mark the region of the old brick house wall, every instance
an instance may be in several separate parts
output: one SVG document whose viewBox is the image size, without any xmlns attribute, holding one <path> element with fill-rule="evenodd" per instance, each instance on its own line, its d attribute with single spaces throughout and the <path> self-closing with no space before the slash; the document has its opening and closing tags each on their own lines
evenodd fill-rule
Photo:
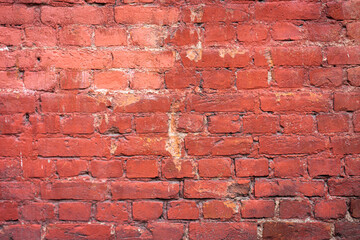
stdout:
<svg viewBox="0 0 360 240">
<path fill-rule="evenodd" d="M 41 239 L 205 239 L 359 239 L 360 231 L 360 1 L 306 0 L 287 1 L 196 0 L 0 0 L 0 239 L 24 240 Z"/>
</svg>

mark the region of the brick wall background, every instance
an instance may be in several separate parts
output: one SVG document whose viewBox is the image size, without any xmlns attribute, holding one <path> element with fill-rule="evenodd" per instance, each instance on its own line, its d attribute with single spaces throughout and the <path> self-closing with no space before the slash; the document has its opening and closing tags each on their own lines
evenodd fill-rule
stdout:
<svg viewBox="0 0 360 240">
<path fill-rule="evenodd" d="M 360 1 L 323 1 L 162 0 L 0 0 L 0 239 L 24 240 L 31 239 L 270 239 L 360 239 Z"/>
</svg>

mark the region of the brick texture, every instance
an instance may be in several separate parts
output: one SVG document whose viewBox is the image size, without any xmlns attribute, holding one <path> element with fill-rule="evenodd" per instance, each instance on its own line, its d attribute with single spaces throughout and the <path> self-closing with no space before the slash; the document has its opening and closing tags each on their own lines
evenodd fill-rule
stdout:
<svg viewBox="0 0 360 240">
<path fill-rule="evenodd" d="M 162 239 L 166 240 L 279 239 L 324 240 L 329 239 L 359 239 L 360 229 L 360 0 L 46 0 L 0 0 L 0 239 L 24 240 L 57 239 L 65 240 L 80 239 Z"/>
</svg>

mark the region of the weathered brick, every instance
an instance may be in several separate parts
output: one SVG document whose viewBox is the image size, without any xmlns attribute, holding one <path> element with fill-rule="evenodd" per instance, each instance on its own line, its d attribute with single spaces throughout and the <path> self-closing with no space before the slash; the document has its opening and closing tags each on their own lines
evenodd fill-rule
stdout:
<svg viewBox="0 0 360 240">
<path fill-rule="evenodd" d="M 169 199 L 178 198 L 179 190 L 179 184 L 174 183 L 170 182 L 134 182 L 119 181 L 112 183 L 111 188 L 112 198 L 115 199 L 156 199 L 154 198 L 163 199 Z"/>
<path fill-rule="evenodd" d="M 264 224 L 263 237 L 265 239 L 272 239 L 276 238 L 280 236 L 285 238 L 298 239 L 310 239 L 319 240 L 324 239 L 331 238 L 331 225 L 326 223 L 303 223 L 281 222 L 268 222 Z"/>
<path fill-rule="evenodd" d="M 251 137 L 227 137 L 223 138 L 219 137 L 189 137 L 191 136 L 185 138 L 185 147 L 187 150 L 189 155 L 201 156 L 202 155 L 227 155 L 246 154 L 250 153 L 250 150 L 252 146 L 253 141 Z"/>
<path fill-rule="evenodd" d="M 190 239 L 194 239 L 203 240 L 208 239 L 219 240 L 228 238 L 231 239 L 236 239 L 253 240 L 257 239 L 257 228 L 255 223 L 245 222 L 237 223 L 239 222 L 191 222 L 189 226 L 189 233 Z"/>
<path fill-rule="evenodd" d="M 101 182 L 77 181 L 54 181 L 56 182 L 49 183 L 43 182 L 41 185 L 41 199 L 50 199 L 57 200 L 61 199 L 86 200 L 105 200 L 107 193 L 107 188 L 106 184 Z"/>
<path fill-rule="evenodd" d="M 168 208 L 167 215 L 168 213 L 168 219 L 184 219 L 182 220 L 191 219 L 198 219 L 199 217 L 199 210 L 197 205 L 196 202 L 190 201 L 181 200 L 177 201 L 173 201 L 169 203 Z"/>
<path fill-rule="evenodd" d="M 133 211 L 133 218 L 136 220 L 145 221 L 154 220 L 160 218 L 163 212 L 163 204 L 162 202 L 154 201 L 141 201 L 139 202 L 134 202 L 132 207 Z"/>
</svg>

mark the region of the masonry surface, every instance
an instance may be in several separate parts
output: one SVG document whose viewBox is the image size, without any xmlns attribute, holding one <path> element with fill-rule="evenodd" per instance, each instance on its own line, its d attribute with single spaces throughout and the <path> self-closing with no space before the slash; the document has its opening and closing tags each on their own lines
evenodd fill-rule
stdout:
<svg viewBox="0 0 360 240">
<path fill-rule="evenodd" d="M 166 240 L 195 239 L 203 240 L 298 239 L 304 240 L 345 239 L 360 239 L 360 1 L 323 1 L 162 0 L 12 0 L 0 0 L 0 240 L 75 239 L 162 239 Z"/>
</svg>

